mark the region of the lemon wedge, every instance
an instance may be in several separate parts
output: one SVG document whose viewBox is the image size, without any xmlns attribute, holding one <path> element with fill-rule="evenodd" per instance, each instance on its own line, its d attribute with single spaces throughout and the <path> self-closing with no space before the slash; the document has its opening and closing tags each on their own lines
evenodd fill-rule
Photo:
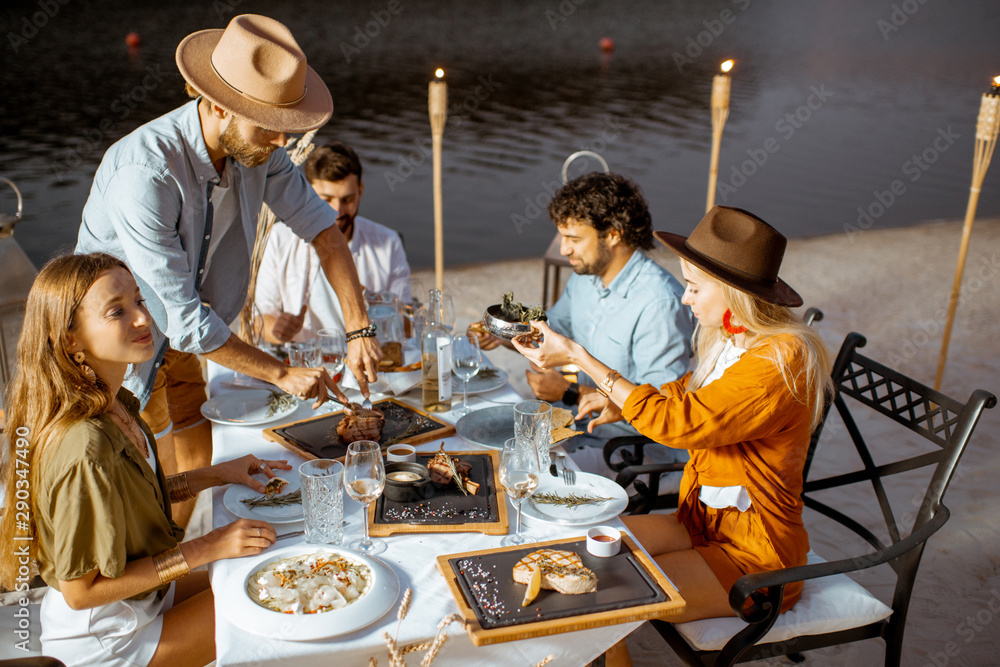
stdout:
<svg viewBox="0 0 1000 667">
<path fill-rule="evenodd" d="M 522 602 L 522 607 L 530 605 L 535 599 L 540 591 L 541 583 L 541 574 L 540 567 L 536 564 L 532 569 L 532 573 L 526 589 L 525 595 Z"/>
</svg>

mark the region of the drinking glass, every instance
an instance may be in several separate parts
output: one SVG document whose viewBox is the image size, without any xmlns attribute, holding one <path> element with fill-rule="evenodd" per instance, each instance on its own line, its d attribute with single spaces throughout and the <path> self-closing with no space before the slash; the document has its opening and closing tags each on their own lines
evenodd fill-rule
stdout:
<svg viewBox="0 0 1000 667">
<path fill-rule="evenodd" d="M 462 416 L 471 412 L 467 402 L 468 381 L 478 373 L 481 363 L 481 355 L 478 337 L 474 332 L 465 331 L 454 335 L 452 345 L 452 367 L 453 373 L 464 381 L 463 401 L 462 408 L 456 411 L 456 416 Z"/>
<path fill-rule="evenodd" d="M 341 381 L 338 377 L 343 371 L 347 352 L 346 335 L 343 330 L 336 328 L 326 328 L 318 330 L 317 341 L 320 353 L 321 364 L 335 382 Z"/>
<path fill-rule="evenodd" d="M 501 456 L 500 479 L 506 493 L 517 506 L 516 534 L 506 536 L 501 542 L 502 547 L 537 542 L 533 537 L 520 535 L 521 519 L 521 511 L 523 500 L 534 493 L 539 483 L 539 458 L 533 442 L 515 437 L 505 441 Z"/>
<path fill-rule="evenodd" d="M 342 490 L 344 467 L 340 462 L 330 459 L 317 459 L 304 462 L 299 468 L 300 485 L 302 496 L 306 541 L 319 544 L 341 545 L 343 538 L 343 494 Z"/>
<path fill-rule="evenodd" d="M 349 445 L 344 461 L 345 468 L 343 479 L 344 488 L 352 499 L 363 504 L 362 522 L 364 526 L 364 538 L 353 541 L 349 547 L 361 553 L 371 555 L 380 554 L 386 550 L 386 544 L 383 540 L 369 538 L 368 525 L 368 507 L 383 491 L 385 483 L 385 470 L 379 443 L 372 441 L 363 440 L 353 442 Z"/>
<path fill-rule="evenodd" d="M 292 342 L 285 344 L 288 351 L 290 365 L 298 367 L 309 367 L 313 368 L 321 366 L 321 359 L 320 350 L 316 340 L 313 339 L 301 342 Z"/>
<path fill-rule="evenodd" d="M 540 460 L 548 460 L 551 437 L 551 418 L 552 412 L 551 405 L 545 401 L 533 400 L 518 402 L 514 407 L 515 418 L 514 429 L 515 437 L 531 441 L 536 447 Z"/>
</svg>

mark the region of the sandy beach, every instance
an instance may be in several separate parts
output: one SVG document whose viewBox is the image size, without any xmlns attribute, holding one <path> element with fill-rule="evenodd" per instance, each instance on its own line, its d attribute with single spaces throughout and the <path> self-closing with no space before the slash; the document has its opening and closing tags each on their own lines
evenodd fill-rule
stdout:
<svg viewBox="0 0 1000 667">
<path fill-rule="evenodd" d="M 863 353 L 925 384 L 933 385 L 962 230 L 961 222 L 943 221 L 902 229 L 878 230 L 789 242 L 781 275 L 803 295 L 805 305 L 820 307 L 825 316 L 817 326 L 833 356 L 848 333 L 855 331 L 868 337 Z M 996 512 L 995 491 L 1000 469 L 1000 408 L 985 412 L 944 499 L 952 518 L 928 543 L 914 589 L 904 641 L 903 665 L 996 665 L 1000 638 L 1000 515 Z M 996 334 L 1000 310 L 1000 225 L 998 220 L 978 220 L 974 228 L 942 388 L 945 393 L 963 402 L 978 388 L 1000 394 L 1000 341 Z M 446 289 L 454 295 L 460 325 L 479 319 L 484 308 L 510 289 L 523 303 L 537 303 L 541 296 L 543 261 L 536 259 L 446 270 Z M 867 544 L 808 509 L 805 518 L 813 549 L 829 560 L 868 553 Z M 818 449 L 812 476 L 820 477 L 861 467 L 844 429 L 829 424 Z M 884 664 L 884 647 L 879 639 L 807 654 L 806 664 L 864 667 Z M 681 664 L 647 624 L 628 641 L 637 667 Z M 886 428 L 887 419 L 859 412 L 862 433 L 886 435 L 887 451 L 926 451 L 919 438 L 904 430 Z M 892 492 L 901 515 L 919 504 L 928 476 L 917 473 L 900 476 Z M 842 493 L 840 498 L 873 529 L 882 521 L 871 488 L 856 487 L 857 493 Z M 894 576 L 886 565 L 854 577 L 885 602 L 891 601 Z M 490 359 L 507 370 L 520 393 L 529 395 L 524 373 L 527 362 L 513 352 L 497 350 Z M 653 256 L 675 275 L 681 276 L 675 255 L 659 247 Z M 416 272 L 427 287 L 433 283 L 433 271 Z M 570 271 L 561 271 L 563 285 Z"/>
</svg>

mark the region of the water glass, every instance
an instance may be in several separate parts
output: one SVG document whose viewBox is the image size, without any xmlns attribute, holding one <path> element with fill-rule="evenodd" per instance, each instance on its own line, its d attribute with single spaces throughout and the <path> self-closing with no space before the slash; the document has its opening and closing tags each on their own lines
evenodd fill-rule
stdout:
<svg viewBox="0 0 1000 667">
<path fill-rule="evenodd" d="M 340 462 L 330 459 L 315 459 L 301 464 L 299 468 L 300 485 L 302 496 L 306 541 L 310 543 L 340 545 L 343 539 L 343 522 L 344 506 L 342 486 L 343 482 L 344 466 Z"/>
<path fill-rule="evenodd" d="M 349 496 L 364 506 L 362 521 L 364 528 L 364 538 L 351 542 L 350 548 L 365 554 L 374 555 L 384 552 L 388 545 L 382 540 L 370 538 L 368 528 L 368 507 L 383 491 L 385 483 L 385 469 L 379 443 L 373 441 L 364 440 L 352 442 L 349 446 L 344 459 L 345 470 L 342 483 Z"/>
<path fill-rule="evenodd" d="M 306 341 L 286 343 L 286 349 L 288 350 L 289 364 L 296 367 L 308 367 L 313 368 L 321 366 L 320 350 L 315 339 Z"/>
<path fill-rule="evenodd" d="M 343 330 L 336 328 L 326 328 L 318 330 L 317 341 L 319 349 L 321 364 L 335 382 L 340 382 L 339 376 L 343 372 L 347 350 L 346 335 Z"/>
<path fill-rule="evenodd" d="M 520 535 L 522 502 L 536 491 L 539 482 L 540 466 L 537 451 L 532 442 L 515 438 L 506 440 L 501 455 L 500 479 L 506 493 L 517 506 L 517 520 L 515 534 L 506 536 L 500 543 L 503 547 L 535 542 L 535 538 Z"/>
<path fill-rule="evenodd" d="M 515 418 L 514 431 L 516 438 L 530 441 L 534 444 L 541 460 L 548 460 L 551 438 L 551 425 L 552 409 L 550 404 L 544 401 L 534 400 L 518 402 L 514 407 Z"/>
</svg>

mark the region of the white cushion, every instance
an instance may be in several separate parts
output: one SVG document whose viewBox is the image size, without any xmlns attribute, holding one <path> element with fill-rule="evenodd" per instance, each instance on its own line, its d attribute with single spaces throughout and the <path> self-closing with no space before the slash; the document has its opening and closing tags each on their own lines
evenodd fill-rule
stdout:
<svg viewBox="0 0 1000 667">
<path fill-rule="evenodd" d="M 779 616 L 775 624 L 759 643 L 765 643 L 785 641 L 797 636 L 823 634 L 863 626 L 890 617 L 892 610 L 845 574 L 804 581 L 802 596 L 789 611 Z M 702 620 L 675 624 L 675 628 L 691 646 L 698 650 L 721 650 L 727 641 L 748 625 L 735 617 Z M 807 556 L 807 565 L 826 562 L 811 550 Z"/>
</svg>

